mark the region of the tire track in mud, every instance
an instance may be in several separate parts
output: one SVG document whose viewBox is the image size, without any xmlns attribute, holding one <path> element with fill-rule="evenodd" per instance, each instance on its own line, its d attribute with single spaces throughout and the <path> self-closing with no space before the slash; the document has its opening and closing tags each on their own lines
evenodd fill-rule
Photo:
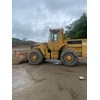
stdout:
<svg viewBox="0 0 100 100">
<path fill-rule="evenodd" d="M 70 89 L 67 89 L 70 93 L 72 97 L 73 100 L 80 100 L 79 97 L 80 96 L 76 93 L 77 92 L 72 89 L 72 88 L 68 88 Z"/>
<path fill-rule="evenodd" d="M 68 91 L 70 94 L 72 98 L 72 100 L 80 100 L 79 97 L 78 93 L 76 93 L 76 91 L 71 88 L 67 88 L 60 85 L 61 84 L 56 84 L 58 85 L 58 89 L 60 92 L 64 91 Z"/>
</svg>

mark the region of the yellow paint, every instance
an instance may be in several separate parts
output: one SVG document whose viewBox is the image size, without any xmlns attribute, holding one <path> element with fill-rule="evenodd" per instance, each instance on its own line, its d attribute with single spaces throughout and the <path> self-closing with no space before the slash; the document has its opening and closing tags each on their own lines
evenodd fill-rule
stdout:
<svg viewBox="0 0 100 100">
<path fill-rule="evenodd" d="M 66 60 L 71 61 L 72 61 L 72 57 L 73 56 L 69 55 L 67 57 L 66 55 Z"/>
<path fill-rule="evenodd" d="M 37 60 L 37 55 L 33 54 L 35 55 L 32 55 L 32 60 L 35 61 Z"/>
<path fill-rule="evenodd" d="M 38 44 L 32 48 L 30 49 L 32 50 L 39 49 L 42 53 L 44 57 L 44 58 L 49 59 L 59 59 L 59 57 L 62 51 L 68 48 L 69 48 L 75 51 L 78 55 L 78 56 L 82 57 L 86 57 L 87 55 L 87 40 L 85 39 L 70 39 L 72 40 L 63 38 L 63 30 L 62 28 L 60 29 L 50 29 L 50 41 L 49 39 L 48 43 L 42 43 Z M 72 44 L 68 43 L 70 42 L 73 42 L 73 41 L 75 42 L 80 41 L 79 45 L 78 43 L 74 44 L 76 43 Z M 68 61 L 69 60 L 72 60 L 72 57 L 71 56 L 67 56 Z M 51 38 L 55 36 L 54 40 Z"/>
</svg>

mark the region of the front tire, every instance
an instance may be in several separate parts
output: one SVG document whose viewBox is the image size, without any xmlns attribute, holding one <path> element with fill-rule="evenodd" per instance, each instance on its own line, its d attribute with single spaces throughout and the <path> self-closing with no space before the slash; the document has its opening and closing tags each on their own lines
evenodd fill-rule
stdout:
<svg viewBox="0 0 100 100">
<path fill-rule="evenodd" d="M 60 58 L 62 62 L 64 65 L 73 66 L 78 64 L 78 57 L 77 53 L 76 53 L 70 49 L 65 49 L 67 50 L 64 50 L 61 54 Z"/>
<path fill-rule="evenodd" d="M 41 52 L 39 52 L 41 51 L 37 49 L 33 51 L 31 51 L 28 55 L 28 60 L 30 64 L 34 65 L 35 63 L 35 65 L 40 64 L 43 60 L 43 56 Z"/>
</svg>

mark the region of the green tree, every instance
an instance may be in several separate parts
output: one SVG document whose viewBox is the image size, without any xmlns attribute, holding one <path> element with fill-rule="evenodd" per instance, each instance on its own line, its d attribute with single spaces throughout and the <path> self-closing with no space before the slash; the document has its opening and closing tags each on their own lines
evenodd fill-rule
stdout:
<svg viewBox="0 0 100 100">
<path fill-rule="evenodd" d="M 68 37 L 72 39 L 77 39 L 81 38 L 82 39 L 87 38 L 87 17 L 86 13 L 83 13 L 81 17 L 77 20 L 73 22 L 71 22 L 73 23 L 67 26 L 66 27 L 65 35 L 66 33 Z"/>
</svg>

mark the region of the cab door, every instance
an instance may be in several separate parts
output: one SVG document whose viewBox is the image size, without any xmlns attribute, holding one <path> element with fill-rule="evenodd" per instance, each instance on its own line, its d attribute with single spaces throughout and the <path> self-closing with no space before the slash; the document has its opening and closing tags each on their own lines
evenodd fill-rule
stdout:
<svg viewBox="0 0 100 100">
<path fill-rule="evenodd" d="M 59 50 L 59 39 L 58 32 L 56 31 L 55 31 L 51 32 L 51 34 L 49 43 L 49 47 L 51 51 L 55 51 Z"/>
<path fill-rule="evenodd" d="M 51 52 L 51 59 L 58 59 L 58 55 L 59 45 L 59 33 L 56 31 L 54 31 L 50 33 L 50 41 L 48 43 L 49 48 Z"/>
</svg>

